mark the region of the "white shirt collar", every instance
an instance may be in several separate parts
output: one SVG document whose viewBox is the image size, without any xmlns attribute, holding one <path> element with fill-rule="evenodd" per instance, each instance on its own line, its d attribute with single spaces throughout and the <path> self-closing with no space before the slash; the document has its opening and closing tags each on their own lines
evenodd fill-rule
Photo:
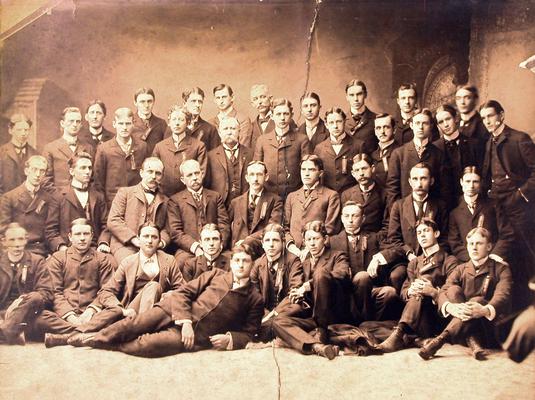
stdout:
<svg viewBox="0 0 535 400">
<path fill-rule="evenodd" d="M 189 188 L 186 189 L 193 195 L 197 195 L 202 196 L 203 192 L 203 187 L 202 187 L 196 192 L 194 191 Z"/>
<path fill-rule="evenodd" d="M 471 197 L 467 196 L 468 195 L 463 195 L 464 199 L 467 204 L 471 204 L 477 201 L 478 197 L 478 194 L 475 195 Z"/>
<path fill-rule="evenodd" d="M 144 265 L 148 260 L 152 260 L 153 262 L 157 263 L 157 255 L 156 251 L 151 257 L 147 257 L 141 250 L 139 251 L 140 265 Z"/>
<path fill-rule="evenodd" d="M 477 112 L 475 108 L 474 110 L 467 114 L 460 114 L 461 120 L 465 121 L 469 121 Z"/>
<path fill-rule="evenodd" d="M 448 137 L 447 138 L 445 134 L 444 137 L 444 139 L 446 143 L 452 141 L 457 141 L 459 138 L 459 134 L 460 136 L 459 130 L 456 130 L 453 134 Z"/>
<path fill-rule="evenodd" d="M 412 200 L 414 204 L 417 200 L 418 201 L 426 202 L 429 196 L 429 194 L 426 194 L 422 200 L 419 200 L 415 198 L 414 193 L 412 195 Z"/>
<path fill-rule="evenodd" d="M 97 137 L 101 136 L 103 131 L 103 127 L 101 126 L 100 128 L 96 129 L 91 126 L 89 126 L 89 130 L 92 136 L 97 136 Z"/>
<path fill-rule="evenodd" d="M 420 139 L 416 137 L 414 137 L 413 140 L 414 144 L 419 147 L 426 146 L 429 142 L 429 138 L 423 139 L 425 140 L 420 141 Z"/>
<path fill-rule="evenodd" d="M 319 115 L 315 120 L 311 121 L 307 120 L 305 120 L 305 126 L 310 129 L 315 128 L 318 126 L 320 118 L 319 119 Z"/>
<path fill-rule="evenodd" d="M 498 138 L 502 133 L 505 127 L 505 123 L 502 123 L 500 127 L 492 134 L 493 138 Z"/>
<path fill-rule="evenodd" d="M 117 137 L 116 136 L 116 140 L 118 144 L 121 148 L 126 148 L 131 147 L 133 139 L 131 138 L 133 137 L 129 137 L 128 141 L 125 143 L 124 143 Z"/>
<path fill-rule="evenodd" d="M 359 184 L 359 189 L 360 187 L 361 192 L 370 192 L 375 186 L 375 181 L 372 181 L 372 182 L 367 189 L 363 188 L 363 186 Z"/>
<path fill-rule="evenodd" d="M 26 189 L 31 193 L 34 193 L 38 191 L 40 187 L 38 186 L 34 186 L 26 180 L 24 184 Z"/>
<path fill-rule="evenodd" d="M 83 184 L 74 178 L 72 178 L 71 185 L 73 188 L 78 189 L 84 189 L 87 188 L 88 185 L 85 185 L 85 188 L 84 188 L 84 184 Z"/>
<path fill-rule="evenodd" d="M 152 117 L 152 113 L 147 117 L 146 118 L 143 114 L 142 116 L 139 112 L 137 114 L 140 119 L 144 121 L 148 121 Z"/>
<path fill-rule="evenodd" d="M 319 185 L 319 181 L 316 182 L 310 187 L 306 185 L 303 185 L 303 189 L 307 189 L 312 190 L 316 189 Z"/>
<path fill-rule="evenodd" d="M 288 125 L 284 130 L 285 131 L 281 131 L 280 128 L 276 127 L 275 126 L 275 130 L 276 136 L 283 137 L 289 132 L 290 128 Z"/>
<path fill-rule="evenodd" d="M 238 289 L 242 287 L 247 285 L 249 281 L 249 278 L 243 278 L 239 280 L 235 280 L 233 276 L 233 284 L 232 288 L 233 290 Z"/>
<path fill-rule="evenodd" d="M 476 262 L 475 260 L 471 260 L 471 261 L 476 268 L 481 266 L 487 261 L 489 257 L 488 256 Z"/>
<path fill-rule="evenodd" d="M 391 140 L 385 143 L 379 142 L 379 147 L 382 151 L 383 150 L 388 147 L 392 144 L 394 143 L 395 139 L 391 139 Z"/>
<path fill-rule="evenodd" d="M 363 114 L 366 110 L 366 105 L 364 104 L 358 109 L 354 109 L 352 106 L 350 109 L 352 115 L 361 114 Z"/>
<path fill-rule="evenodd" d="M 439 245 L 436 243 L 427 249 L 423 249 L 423 252 L 425 257 L 429 257 L 433 255 L 439 251 L 440 249 Z"/>
<path fill-rule="evenodd" d="M 64 132 L 62 136 L 63 139 L 70 145 L 76 145 L 78 140 L 77 136 L 72 136 Z"/>
<path fill-rule="evenodd" d="M 251 189 L 250 188 L 248 196 L 249 200 L 251 200 L 253 195 L 255 195 L 257 196 L 256 201 L 257 203 L 262 194 L 264 189 L 260 190 L 260 192 L 258 193 L 253 193 Z"/>
</svg>

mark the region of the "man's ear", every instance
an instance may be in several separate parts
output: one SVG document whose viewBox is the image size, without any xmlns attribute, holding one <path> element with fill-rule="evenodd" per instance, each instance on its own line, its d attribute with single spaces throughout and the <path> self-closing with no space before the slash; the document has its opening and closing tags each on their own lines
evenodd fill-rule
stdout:
<svg viewBox="0 0 535 400">
<path fill-rule="evenodd" d="M 438 239 L 439 235 L 440 237 L 440 232 L 441 231 L 438 230 L 434 231 L 434 237 Z"/>
<path fill-rule="evenodd" d="M 430 180 L 430 186 L 433 186 L 435 181 L 433 177 L 431 177 Z"/>
</svg>

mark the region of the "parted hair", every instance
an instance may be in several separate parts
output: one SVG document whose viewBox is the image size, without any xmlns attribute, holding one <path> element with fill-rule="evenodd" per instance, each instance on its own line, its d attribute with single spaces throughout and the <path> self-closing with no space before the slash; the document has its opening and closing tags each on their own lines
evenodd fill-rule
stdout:
<svg viewBox="0 0 535 400">
<path fill-rule="evenodd" d="M 309 230 L 320 233 L 322 236 L 327 237 L 327 232 L 325 224 L 323 221 L 315 220 L 314 221 L 310 221 L 304 224 L 302 230 L 303 239 L 305 234 Z"/>
<path fill-rule="evenodd" d="M 477 227 L 472 229 L 468 232 L 468 233 L 466 237 L 467 240 L 471 238 L 472 236 L 476 234 L 480 234 L 482 237 L 486 238 L 489 243 L 492 243 L 492 236 L 490 232 L 485 228 L 481 227 Z"/>
<path fill-rule="evenodd" d="M 327 119 L 328 115 L 333 114 L 338 114 L 342 117 L 344 121 L 347 119 L 347 116 L 345 112 L 339 107 L 331 107 L 333 108 L 329 108 L 325 113 L 325 120 Z"/>
<path fill-rule="evenodd" d="M 31 127 L 33 123 L 31 119 L 26 115 L 22 113 L 18 113 L 11 115 L 10 120 L 8 123 L 8 128 L 10 128 L 10 129 L 14 127 L 16 123 L 21 122 L 25 122 Z"/>
</svg>

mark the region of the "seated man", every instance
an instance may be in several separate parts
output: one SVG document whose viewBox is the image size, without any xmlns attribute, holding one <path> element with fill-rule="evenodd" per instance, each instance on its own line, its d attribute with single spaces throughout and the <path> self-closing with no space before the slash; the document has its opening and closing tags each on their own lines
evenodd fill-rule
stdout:
<svg viewBox="0 0 535 400">
<path fill-rule="evenodd" d="M 253 161 L 248 164 L 245 178 L 249 185 L 249 190 L 231 202 L 229 210 L 229 218 L 231 222 L 232 245 L 244 243 L 252 247 L 256 257 L 262 255 L 262 246 L 261 241 L 263 229 L 269 224 L 279 224 L 282 222 L 283 204 L 279 196 L 266 190 L 264 186 L 266 181 L 269 179 L 266 166 L 262 161 Z"/>
<path fill-rule="evenodd" d="M 262 297 L 250 281 L 250 274 L 253 262 L 251 250 L 245 245 L 233 247 L 231 259 L 231 271 L 224 273 L 214 270 L 205 273 L 177 290 L 172 292 L 153 308 L 133 318 L 127 318 L 117 322 L 95 334 L 87 335 L 80 343 L 92 347 L 119 351 L 129 354 L 144 357 L 161 357 L 180 353 L 186 351 L 194 351 L 211 348 L 222 350 L 243 349 L 260 327 L 263 309 Z"/>
<path fill-rule="evenodd" d="M 182 275 L 173 257 L 158 249 L 160 238 L 160 232 L 157 226 L 149 222 L 141 226 L 138 233 L 140 244 L 140 251 L 123 259 L 118 268 L 98 293 L 98 301 L 104 309 L 89 321 L 75 328 L 75 333 L 59 334 L 46 333 L 45 338 L 45 347 L 70 344 L 77 345 L 81 337 L 76 333 L 97 331 L 124 317 L 134 317 L 150 309 L 159 301 L 163 293 L 180 288 L 184 282 Z"/>
<path fill-rule="evenodd" d="M 437 333 L 445 325 L 445 321 L 439 316 L 436 304 L 440 288 L 458 264 L 454 256 L 449 255 L 439 247 L 437 240 L 440 234 L 438 227 L 432 219 L 424 218 L 417 223 L 416 232 L 418 241 L 424 253 L 413 260 L 408 265 L 407 276 L 401 292 L 402 299 L 406 302 L 403 312 L 398 324 L 390 336 L 377 347 L 384 352 L 394 352 L 400 350 L 404 347 L 403 334 L 408 333 L 415 333 L 421 338 L 427 338 Z"/>
<path fill-rule="evenodd" d="M 303 263 L 303 276 L 304 282 L 301 286 L 290 291 L 289 298 L 294 303 L 305 302 L 312 310 L 312 315 L 298 317 L 283 315 L 276 317 L 273 323 L 273 329 L 276 336 L 280 338 L 291 347 L 305 354 L 316 354 L 331 359 L 335 358 L 338 353 L 338 348 L 327 344 L 329 339 L 327 328 L 329 324 L 344 322 L 344 312 L 348 312 L 348 303 L 343 292 L 344 281 L 348 279 L 350 270 L 347 257 L 344 253 L 326 248 L 327 234 L 324 222 L 318 221 L 312 221 L 305 224 L 303 228 L 304 241 L 309 254 Z M 317 327 L 319 332 L 319 338 L 312 337 L 309 332 Z"/>
<path fill-rule="evenodd" d="M 264 316 L 259 336 L 259 341 L 268 341 L 274 338 L 272 323 L 274 318 L 279 315 L 299 315 L 304 312 L 302 304 L 291 303 L 288 296 L 291 290 L 299 288 L 303 282 L 303 269 L 300 259 L 290 253 L 285 252 L 285 233 L 283 227 L 278 224 L 268 224 L 264 230 L 262 244 L 265 254 L 255 262 L 251 274 L 251 281 L 257 286 L 264 300 Z"/>
<path fill-rule="evenodd" d="M 52 310 L 44 310 L 41 315 L 37 318 L 35 326 L 38 334 L 51 333 L 69 333 L 74 331 L 78 326 L 86 323 L 103 308 L 97 298 L 97 293 L 113 274 L 113 266 L 110 255 L 98 252 L 90 246 L 93 234 L 91 225 L 88 220 L 81 218 L 72 222 L 69 238 L 71 245 L 65 250 L 55 252 L 46 262 L 47 267 L 51 276 L 54 296 Z"/>
<path fill-rule="evenodd" d="M 24 344 L 26 330 L 32 326 L 34 320 L 48 304 L 52 302 L 52 285 L 49 273 L 42 258 L 25 250 L 28 235 L 25 229 L 17 223 L 12 223 L 7 226 L 2 239 L 3 254 L 0 260 L 0 336 L 11 344 Z"/>
<path fill-rule="evenodd" d="M 199 277 L 202 273 L 215 269 L 222 272 L 226 272 L 230 270 L 230 263 L 228 257 L 222 254 L 222 236 L 216 224 L 209 223 L 204 226 L 200 233 L 200 245 L 204 253 L 196 257 L 187 259 L 182 267 L 183 276 L 186 282 L 188 282 Z"/>
<path fill-rule="evenodd" d="M 458 265 L 450 275 L 440 291 L 438 298 L 438 306 L 442 314 L 446 317 L 453 317 L 440 335 L 430 341 L 420 349 L 419 354 L 423 359 L 427 360 L 434 356 L 449 337 L 455 341 L 466 341 L 471 350 L 473 356 L 478 360 L 485 360 L 486 352 L 482 347 L 481 341 L 485 335 L 488 340 L 492 337 L 492 321 L 510 311 L 512 279 L 511 271 L 508 265 L 490 259 L 489 255 L 492 248 L 491 235 L 485 228 L 474 228 L 467 234 L 467 245 L 470 258 L 469 262 Z M 490 341 L 487 345 L 493 345 Z"/>
</svg>

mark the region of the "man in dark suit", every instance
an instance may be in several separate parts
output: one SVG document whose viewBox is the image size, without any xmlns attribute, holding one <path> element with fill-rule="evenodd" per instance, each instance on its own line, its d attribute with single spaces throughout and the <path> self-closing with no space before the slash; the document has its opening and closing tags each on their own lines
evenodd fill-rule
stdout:
<svg viewBox="0 0 535 400">
<path fill-rule="evenodd" d="M 143 162 L 140 172 L 141 182 L 133 186 L 120 188 L 114 199 L 108 215 L 108 229 L 111 235 L 110 249 L 118 264 L 129 255 L 137 253 L 140 246 L 140 242 L 137 233 L 143 224 L 150 222 L 158 226 L 161 232 L 160 248 L 165 248 L 171 241 L 170 236 L 166 228 L 167 218 L 167 197 L 158 190 L 164 171 L 163 163 L 157 158 L 150 157 Z"/>
<path fill-rule="evenodd" d="M 254 252 L 255 258 L 259 257 L 262 252 L 262 246 L 261 242 L 263 229 L 269 224 L 282 224 L 283 204 L 279 196 L 264 189 L 264 184 L 269 178 L 265 164 L 261 161 L 251 161 L 247 167 L 246 179 L 249 185 L 249 190 L 232 201 L 229 210 L 229 218 L 231 222 L 231 244 L 235 245 L 244 243 L 250 246 Z"/>
<path fill-rule="evenodd" d="M 400 146 L 411 141 L 414 135 L 410 126 L 411 120 L 418 110 L 418 97 L 417 88 L 415 83 L 402 83 L 396 92 L 396 100 L 398 107 L 398 112 L 395 120 L 391 120 L 395 126 L 394 135 L 393 137 L 399 147 Z"/>
<path fill-rule="evenodd" d="M 31 252 L 46 257 L 48 253 L 45 236 L 46 221 L 49 207 L 53 204 L 54 200 L 52 195 L 44 189 L 43 184 L 47 168 L 47 160 L 42 156 L 36 155 L 31 157 L 26 161 L 24 171 L 26 178 L 24 183 L 0 197 L 0 232 L 4 231 L 8 224 L 16 222 L 26 229 L 28 236 L 28 242 L 25 248 Z"/>
<path fill-rule="evenodd" d="M 139 88 L 134 95 L 134 104 L 137 110 L 137 118 L 134 118 L 134 123 L 132 135 L 146 143 L 147 151 L 147 155 L 151 155 L 156 144 L 163 140 L 167 125 L 165 120 L 153 114 L 153 109 L 155 101 L 155 96 L 154 91 L 150 88 Z"/>
<path fill-rule="evenodd" d="M 394 140 L 394 133 L 395 121 L 391 115 L 387 114 L 378 114 L 374 120 L 375 134 L 378 140 L 378 148 L 370 154 L 373 160 L 375 168 L 375 174 L 376 180 L 382 188 L 385 188 L 389 171 L 388 166 L 390 158 L 394 150 L 401 146 Z"/>
<path fill-rule="evenodd" d="M 352 137 L 344 131 L 346 116 L 342 109 L 338 108 L 332 108 L 326 111 L 325 118 L 330 137 L 316 146 L 314 152 L 323 162 L 324 167 L 323 180 L 323 185 L 340 193 L 351 186 L 355 183 L 353 176 L 351 175 L 352 161 L 355 155 L 363 152 L 364 145 L 362 141 L 356 137 Z"/>
<path fill-rule="evenodd" d="M 252 126 L 249 117 L 242 113 L 237 111 L 234 105 L 234 94 L 232 88 L 226 84 L 219 84 L 213 88 L 214 102 L 219 110 L 218 114 L 210 121 L 214 126 L 219 129 L 220 122 L 227 117 L 234 117 L 239 123 L 239 130 L 238 137 L 240 143 L 246 146 L 250 146 L 252 134 Z"/>
<path fill-rule="evenodd" d="M 173 106 L 170 111 L 168 119 L 171 136 L 156 144 L 152 155 L 158 157 L 162 162 L 164 166 L 165 172 L 160 186 L 163 193 L 169 197 L 178 192 L 186 188 L 180 179 L 179 167 L 184 160 L 193 159 L 199 162 L 203 171 L 206 172 L 207 168 L 207 152 L 205 144 L 190 134 L 187 127 L 191 118 L 191 115 L 184 106 Z"/>
<path fill-rule="evenodd" d="M 285 201 L 287 195 L 301 186 L 300 173 L 300 161 L 304 155 L 310 154 L 310 144 L 307 137 L 291 129 L 290 123 L 293 113 L 293 108 L 291 102 L 285 98 L 275 99 L 272 103 L 272 118 L 275 124 L 274 131 L 264 134 L 258 138 L 253 158 L 255 160 L 263 161 L 266 165 L 270 178 L 266 183 L 266 189 L 277 194 Z"/>
<path fill-rule="evenodd" d="M 48 168 L 44 183 L 43 183 L 47 190 L 53 191 L 57 188 L 68 185 L 70 181 L 70 177 L 68 165 L 68 161 L 72 156 L 78 152 L 87 152 L 93 156 L 94 152 L 92 146 L 79 140 L 78 136 L 82 125 L 82 115 L 80 109 L 76 107 L 68 107 L 63 110 L 60 125 L 62 129 L 62 137 L 51 142 L 45 145 L 42 155 L 47 159 Z"/>
<path fill-rule="evenodd" d="M 497 262 L 488 257 L 492 246 L 490 233 L 485 228 L 474 228 L 467 236 L 468 249 L 470 256 L 470 262 L 458 265 L 450 275 L 440 291 L 438 298 L 438 306 L 442 314 L 446 317 L 453 317 L 440 335 L 426 343 L 419 351 L 419 356 L 426 360 L 434 356 L 449 337 L 456 342 L 465 340 L 471 350 L 473 356 L 478 360 L 485 360 L 486 352 L 482 345 L 495 345 L 492 340 L 494 327 L 492 321 L 505 315 L 510 311 L 512 282 L 511 271 L 508 265 Z M 481 343 L 484 335 L 487 339 L 488 343 Z"/>
<path fill-rule="evenodd" d="M 253 156 L 253 151 L 249 148 L 239 143 L 238 139 L 239 131 L 239 123 L 237 119 L 233 117 L 228 117 L 220 121 L 218 129 L 222 144 L 208 153 L 208 168 L 205 183 L 206 187 L 221 194 L 223 200 L 228 210 L 232 200 L 247 191 L 246 169 Z"/>
<path fill-rule="evenodd" d="M 345 125 L 346 131 L 350 135 L 362 141 L 364 144 L 363 152 L 370 153 L 374 151 L 378 145 L 377 139 L 374 133 L 374 125 L 375 113 L 369 110 L 365 104 L 368 93 L 367 88 L 364 82 L 353 78 L 345 87 L 346 99 L 350 106 L 350 118 L 348 118 Z"/>
<path fill-rule="evenodd" d="M 171 238 L 176 250 L 177 261 L 181 264 L 188 258 L 202 255 L 203 251 L 199 241 L 202 227 L 208 223 L 213 223 L 217 225 L 222 235 L 223 248 L 226 248 L 230 234 L 230 225 L 227 212 L 222 199 L 218 193 L 204 188 L 202 183 L 204 176 L 199 163 L 194 160 L 185 160 L 180 167 L 181 179 L 186 189 L 172 196 L 168 204 L 168 222 L 171 234 Z"/>
<path fill-rule="evenodd" d="M 88 346 L 118 351 L 141 357 L 162 357 L 188 351 L 195 351 L 211 348 L 222 350 L 243 349 L 260 327 L 263 309 L 262 297 L 249 278 L 253 262 L 251 253 L 246 245 L 234 247 L 231 258 L 231 272 L 223 273 L 213 270 L 188 283 L 165 298 L 152 309 L 133 318 L 123 319 L 95 334 L 88 335 L 81 343 Z"/>
<path fill-rule="evenodd" d="M 72 221 L 78 218 L 87 218 L 90 222 L 94 232 L 92 246 L 103 252 L 110 253 L 110 235 L 106 225 L 108 215 L 106 203 L 102 193 L 94 189 L 90 183 L 92 172 L 92 163 L 91 156 L 87 153 L 77 153 L 69 161 L 69 172 L 72 178 L 69 186 L 59 188 L 56 193 L 56 199 L 49 208 L 46 223 L 45 235 L 50 248 L 55 251 L 66 249 L 69 243 L 68 238 Z"/>
<path fill-rule="evenodd" d="M 79 138 L 81 142 L 89 144 L 93 150 L 93 155 L 96 151 L 96 148 L 102 143 L 114 138 L 115 135 L 103 127 L 103 122 L 107 114 L 107 110 L 105 104 L 100 100 L 92 100 L 88 105 L 86 109 L 85 119 L 88 123 L 88 127 L 83 126 L 80 131 Z"/>
<path fill-rule="evenodd" d="M 8 131 L 11 137 L 11 141 L 1 146 L 0 147 L 0 196 L 22 184 L 25 180 L 24 169 L 25 162 L 32 156 L 38 154 L 36 150 L 28 143 L 28 139 L 32 125 L 32 121 L 28 117 L 23 114 L 13 114 L 8 124 Z"/>
<path fill-rule="evenodd" d="M 31 328 L 35 319 L 45 307 L 51 304 L 53 298 L 51 280 L 43 258 L 25 250 L 28 237 L 26 230 L 17 223 L 10 223 L 3 234 L 2 241 L 3 253 L 0 259 L 0 340 L 4 339 L 10 344 L 24 344 L 26 335 Z"/>
<path fill-rule="evenodd" d="M 139 170 L 143 162 L 150 154 L 147 149 L 147 144 L 142 140 L 132 136 L 134 116 L 132 111 L 127 108 L 120 108 L 115 111 L 113 125 L 117 133 L 115 139 L 110 140 L 98 146 L 94 164 L 94 180 L 97 187 L 105 195 L 108 208 L 110 208 L 113 200 L 119 188 L 123 187 L 136 185 L 140 180 Z"/>
<path fill-rule="evenodd" d="M 304 134 L 308 137 L 312 152 L 318 144 L 329 138 L 329 132 L 324 122 L 320 117 L 321 104 L 319 95 L 314 92 L 309 92 L 301 97 L 301 112 L 305 119 L 305 122 L 298 127 L 298 132 Z"/>
<path fill-rule="evenodd" d="M 472 138 L 478 145 L 478 153 L 484 155 L 485 151 L 485 145 L 490 136 L 477 110 L 477 102 L 479 98 L 479 95 L 477 87 L 467 84 L 457 86 L 455 97 L 455 102 L 460 115 L 460 123 L 459 130 L 465 137 Z"/>
</svg>

